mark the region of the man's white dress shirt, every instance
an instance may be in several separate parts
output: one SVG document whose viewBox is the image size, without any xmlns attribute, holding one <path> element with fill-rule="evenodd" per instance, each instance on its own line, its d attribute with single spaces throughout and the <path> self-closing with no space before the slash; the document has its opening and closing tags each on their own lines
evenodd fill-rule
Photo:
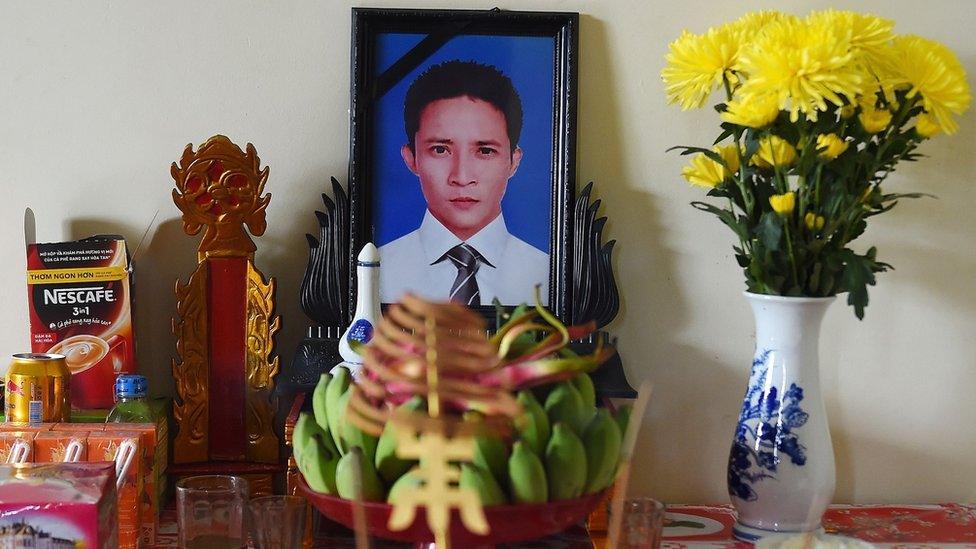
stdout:
<svg viewBox="0 0 976 549">
<path fill-rule="evenodd" d="M 439 262 L 448 250 L 463 242 L 427 211 L 419 228 L 379 248 L 381 265 L 380 274 L 380 300 L 385 303 L 396 302 L 407 290 L 428 299 L 447 300 L 458 272 L 454 262 L 446 259 Z M 548 289 L 550 266 L 549 255 L 510 234 L 501 214 L 465 242 L 475 249 L 487 263 L 482 263 L 475 276 L 480 292 L 482 305 L 489 305 L 496 296 L 504 305 L 535 304 L 534 286 L 540 283 L 543 305 L 548 305 Z"/>
</svg>

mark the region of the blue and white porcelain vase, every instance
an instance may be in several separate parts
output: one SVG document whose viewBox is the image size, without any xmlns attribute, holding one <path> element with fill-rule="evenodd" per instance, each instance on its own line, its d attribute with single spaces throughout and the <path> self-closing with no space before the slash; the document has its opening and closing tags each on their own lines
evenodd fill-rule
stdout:
<svg viewBox="0 0 976 549">
<path fill-rule="evenodd" d="M 756 323 L 756 349 L 749 381 L 731 449 L 728 466 L 728 489 L 739 518 L 732 532 L 741 540 L 753 542 L 767 535 L 816 531 L 820 528 L 821 517 L 832 499 L 835 486 L 835 469 L 833 449 L 820 389 L 818 351 L 819 333 L 825 311 L 835 298 L 811 298 L 762 295 L 746 292 Z"/>
</svg>

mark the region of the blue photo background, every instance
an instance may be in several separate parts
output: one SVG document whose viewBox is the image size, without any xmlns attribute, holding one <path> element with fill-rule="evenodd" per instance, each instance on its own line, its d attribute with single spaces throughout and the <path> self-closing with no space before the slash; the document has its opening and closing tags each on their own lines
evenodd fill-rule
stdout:
<svg viewBox="0 0 976 549">
<path fill-rule="evenodd" d="M 553 82 L 554 40 L 548 37 L 478 36 L 471 35 L 453 38 L 398 83 L 374 105 L 371 157 L 373 166 L 372 195 L 374 243 L 381 246 L 419 227 L 427 206 L 417 177 L 406 168 L 400 155 L 400 148 L 406 141 L 403 118 L 403 103 L 410 84 L 431 65 L 456 59 L 493 65 L 511 79 L 523 103 L 524 120 L 519 145 L 523 151 L 523 158 L 515 175 L 510 179 L 502 209 L 509 232 L 544 252 L 549 254 L 550 245 L 553 139 Z M 376 78 L 427 35 L 383 33 L 376 38 Z"/>
</svg>

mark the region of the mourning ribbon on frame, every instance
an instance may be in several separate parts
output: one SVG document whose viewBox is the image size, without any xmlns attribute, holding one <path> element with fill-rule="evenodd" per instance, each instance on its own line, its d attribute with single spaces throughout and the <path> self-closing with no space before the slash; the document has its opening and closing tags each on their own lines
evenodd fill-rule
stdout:
<svg viewBox="0 0 976 549">
<path fill-rule="evenodd" d="M 357 104 L 361 105 L 370 104 L 387 93 L 393 87 L 449 41 L 459 35 L 464 33 L 477 23 L 474 19 L 463 21 L 449 21 L 436 31 L 429 34 L 410 50 L 402 56 L 374 80 L 369 89 L 359 92 L 368 94 L 366 98 L 367 102 L 358 101 Z M 491 11 L 498 12 L 497 8 Z"/>
</svg>

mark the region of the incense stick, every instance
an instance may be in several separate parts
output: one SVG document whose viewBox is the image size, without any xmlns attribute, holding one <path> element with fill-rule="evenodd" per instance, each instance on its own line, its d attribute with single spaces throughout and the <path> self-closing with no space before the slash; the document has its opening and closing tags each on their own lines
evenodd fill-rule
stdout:
<svg viewBox="0 0 976 549">
<path fill-rule="evenodd" d="M 359 447 L 354 447 L 349 450 L 355 454 L 357 458 L 353 460 L 354 464 L 352 469 L 355 498 L 353 500 L 353 522 L 356 544 L 356 549 L 369 549 L 369 540 L 365 510 L 363 503 L 362 472 L 362 459 L 365 459 L 364 455 Z"/>
<path fill-rule="evenodd" d="M 638 391 L 638 396 L 634 404 L 627 428 L 623 440 L 621 461 L 615 485 L 613 498 L 611 503 L 610 520 L 608 532 L 609 547 L 613 548 L 617 547 L 620 537 L 620 533 L 624 503 L 627 494 L 632 458 L 637 438 L 651 394 L 654 386 L 646 379 L 641 385 Z"/>
</svg>

